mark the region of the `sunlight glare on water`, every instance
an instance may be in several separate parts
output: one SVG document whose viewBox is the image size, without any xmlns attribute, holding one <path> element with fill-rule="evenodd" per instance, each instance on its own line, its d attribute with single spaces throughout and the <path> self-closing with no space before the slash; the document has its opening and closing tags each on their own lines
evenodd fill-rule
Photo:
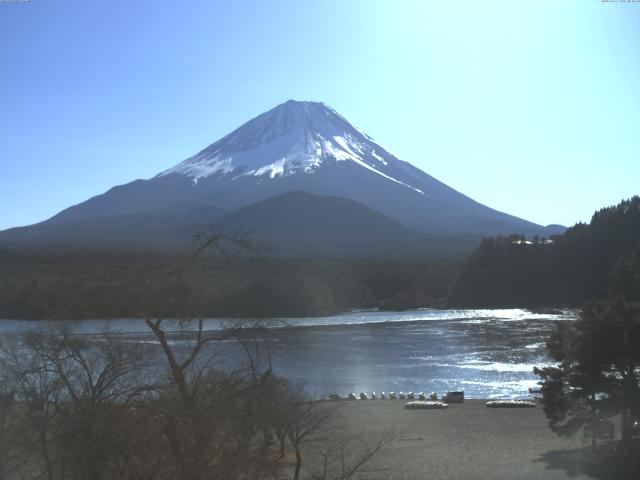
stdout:
<svg viewBox="0 0 640 480">
<path fill-rule="evenodd" d="M 427 309 L 403 312 L 359 312 L 316 318 L 290 318 L 267 322 L 273 327 L 278 327 L 270 337 L 269 343 L 275 372 L 303 385 L 312 395 L 320 397 L 333 393 L 396 391 L 435 392 L 440 394 L 452 390 L 464 390 L 467 398 L 526 398 L 530 396 L 528 389 L 536 387 L 537 379 L 533 374 L 533 367 L 552 364 L 546 354 L 545 343 L 556 321 L 570 321 L 576 318 L 576 312 L 570 311 L 554 314 L 536 314 L 523 309 L 479 310 L 442 310 Z M 97 333 L 107 328 L 127 335 L 132 341 L 153 343 L 147 328 L 141 319 L 122 319 L 110 321 L 88 320 L 75 325 L 80 333 Z M 24 322 L 5 320 L 0 323 L 0 332 L 20 331 L 51 326 L 45 322 Z M 205 322 L 208 329 L 218 329 L 232 321 L 253 325 L 256 320 L 240 320 L 210 319 Z M 242 358 L 241 349 L 230 346 L 226 366 L 238 365 Z M 178 322 L 169 322 L 171 328 L 185 327 Z M 177 340 L 175 344 L 188 344 L 187 340 Z"/>
</svg>

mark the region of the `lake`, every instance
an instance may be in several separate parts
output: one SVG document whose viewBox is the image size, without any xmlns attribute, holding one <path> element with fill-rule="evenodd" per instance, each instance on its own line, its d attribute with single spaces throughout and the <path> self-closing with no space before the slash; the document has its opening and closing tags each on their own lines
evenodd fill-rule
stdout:
<svg viewBox="0 0 640 480">
<path fill-rule="evenodd" d="M 537 314 L 519 309 L 487 310 L 428 310 L 401 312 L 358 312 L 327 317 L 279 319 L 273 322 L 269 343 L 274 372 L 304 386 L 311 395 L 321 397 L 331 393 L 408 391 L 441 393 L 452 390 L 464 390 L 467 398 L 529 398 L 528 388 L 537 387 L 537 377 L 532 374 L 533 366 L 543 366 L 551 363 L 546 354 L 545 343 L 556 321 L 573 321 L 577 312 L 567 311 L 557 315 Z M 77 324 L 76 331 L 90 334 L 103 330 L 106 326 L 127 335 L 133 341 L 150 341 L 146 327 L 140 319 L 120 319 L 111 321 L 89 320 Z M 49 323 L 0 320 L 0 333 L 47 327 Z M 227 368 L 232 368 L 240 360 L 240 348 L 227 341 L 222 357 Z M 205 322 L 208 329 L 218 329 L 230 320 L 210 319 Z"/>
</svg>

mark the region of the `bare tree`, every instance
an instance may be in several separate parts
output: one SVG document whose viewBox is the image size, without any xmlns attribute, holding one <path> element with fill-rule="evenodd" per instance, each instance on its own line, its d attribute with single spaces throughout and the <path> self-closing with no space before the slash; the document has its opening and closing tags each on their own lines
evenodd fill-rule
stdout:
<svg viewBox="0 0 640 480">
<path fill-rule="evenodd" d="M 14 396 L 14 391 L 4 378 L 0 378 L 0 480 L 5 480 L 9 478 L 11 470 L 10 464 L 13 463 L 12 455 L 14 451 L 13 444 L 13 436 L 15 435 L 14 420 L 16 404 Z"/>
<path fill-rule="evenodd" d="M 15 439 L 25 462 L 30 465 L 30 469 L 36 471 L 40 469 L 39 475 L 51 480 L 55 478 L 56 453 L 53 443 L 54 435 L 55 412 L 61 396 L 62 381 L 49 373 L 49 369 L 44 352 L 33 350 L 24 346 L 25 337 L 10 336 L 3 338 L 1 361 L 2 370 L 11 380 L 20 411 L 18 428 L 23 435 Z"/>
<path fill-rule="evenodd" d="M 394 437 L 393 432 L 355 432 L 344 433 L 341 423 L 341 412 L 337 403 L 311 400 L 300 387 L 288 386 L 281 406 L 285 420 L 284 429 L 295 454 L 295 463 L 292 480 L 304 478 L 312 480 L 345 480 L 351 478 Z M 303 476 L 303 453 L 309 458 L 308 474 Z"/>
<path fill-rule="evenodd" d="M 315 401 L 310 400 L 300 387 L 291 387 L 287 393 L 283 405 L 286 410 L 288 419 L 285 428 L 287 436 L 294 450 L 296 459 L 293 480 L 299 480 L 302 466 L 302 448 L 303 444 L 315 436 L 325 433 L 329 431 L 334 414 L 334 409 Z"/>
<path fill-rule="evenodd" d="M 51 332 L 27 332 L 2 351 L 2 368 L 13 377 L 16 398 L 19 408 L 20 426 L 24 436 L 21 446 L 24 455 L 39 459 L 28 464 L 33 476 L 39 464 L 47 479 L 72 477 L 77 478 L 109 478 L 111 468 L 127 451 L 134 423 L 130 406 L 149 390 L 140 379 L 144 367 L 145 349 L 122 341 L 106 332 L 93 338 L 81 335 L 74 335 L 69 327 L 60 325 Z"/>
<path fill-rule="evenodd" d="M 314 456 L 316 468 L 310 476 L 310 480 L 346 480 L 352 477 L 362 469 L 394 436 L 392 432 L 384 432 L 375 434 L 369 433 L 365 434 L 361 433 L 345 434 L 336 433 L 323 440 Z"/>
<path fill-rule="evenodd" d="M 242 342 L 247 336 L 245 325 L 240 322 L 228 322 L 219 330 L 207 331 L 204 318 L 187 311 L 177 324 L 167 319 L 162 304 L 152 307 L 144 320 L 159 345 L 168 368 L 170 380 L 157 404 L 159 421 L 177 477 L 185 479 L 228 478 L 255 476 L 261 471 L 265 474 L 275 468 L 276 462 L 271 460 L 271 451 L 253 448 L 255 437 L 265 431 L 260 398 L 270 389 L 269 370 L 261 373 L 247 343 Z M 238 249 L 256 251 L 242 234 L 227 234 L 217 229 L 201 231 L 195 238 L 195 247 L 182 266 L 176 269 L 173 292 L 186 292 L 197 297 L 197 289 L 190 288 L 188 279 L 195 269 L 199 258 L 212 251 L 222 255 L 234 255 Z M 224 372 L 216 363 L 210 347 L 228 340 L 238 340 L 248 354 L 249 368 L 239 368 L 232 372 Z M 175 348 L 172 339 L 181 339 L 181 348 Z M 171 299 L 160 299 L 170 306 Z M 257 332 L 259 326 L 254 324 L 252 329 Z M 177 325 L 177 331 L 170 330 Z"/>
</svg>

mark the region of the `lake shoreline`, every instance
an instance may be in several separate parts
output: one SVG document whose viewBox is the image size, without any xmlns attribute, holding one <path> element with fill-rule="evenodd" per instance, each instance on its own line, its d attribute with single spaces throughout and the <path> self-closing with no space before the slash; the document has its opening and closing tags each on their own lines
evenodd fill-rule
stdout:
<svg viewBox="0 0 640 480">
<path fill-rule="evenodd" d="M 346 316 L 355 314 L 378 313 L 399 314 L 417 312 L 440 311 L 499 310 L 523 310 L 533 314 L 550 315 L 565 315 L 579 311 L 573 307 L 544 307 L 512 306 L 495 306 L 491 307 L 483 306 L 455 306 L 451 305 L 444 307 L 427 306 L 401 309 L 367 308 L 359 308 L 299 316 L 294 313 L 288 315 L 238 316 L 208 316 L 201 317 L 207 320 L 224 319 L 233 320 L 262 321 L 271 319 L 276 320 L 285 320 L 293 318 L 302 318 L 315 319 L 339 316 Z M 121 316 L 105 317 L 95 317 L 87 316 L 80 318 L 63 318 L 59 319 L 44 317 L 35 317 L 21 318 L 17 316 L 10 317 L 0 317 L 0 321 L 39 322 L 45 321 L 56 322 L 68 322 L 99 321 L 142 320 L 144 317 L 125 317 Z M 179 320 L 179 317 L 165 319 L 172 321 Z"/>
<path fill-rule="evenodd" d="M 341 315 L 346 315 L 360 313 L 384 312 L 393 313 L 412 311 L 429 310 L 448 310 L 449 308 L 427 307 L 420 307 L 403 309 L 359 308 L 344 310 L 329 311 L 303 315 L 306 318 L 320 318 Z M 103 316 L 99 317 L 85 316 L 77 318 L 67 318 L 59 319 L 44 317 L 23 317 L 15 316 L 11 318 L 0 317 L 0 322 L 5 321 L 23 321 L 27 322 L 46 321 L 71 322 L 81 322 L 87 320 L 100 321 L 128 320 L 141 319 L 142 317 Z M 285 319 L 298 316 L 295 311 L 290 314 L 285 315 L 283 314 L 277 315 L 270 314 L 262 316 L 253 316 L 249 317 L 241 315 L 232 316 L 228 315 L 206 315 L 206 319 L 225 318 L 236 320 L 242 319 L 253 320 L 280 319 Z M 177 320 L 177 318 L 172 318 L 168 320 Z"/>
</svg>

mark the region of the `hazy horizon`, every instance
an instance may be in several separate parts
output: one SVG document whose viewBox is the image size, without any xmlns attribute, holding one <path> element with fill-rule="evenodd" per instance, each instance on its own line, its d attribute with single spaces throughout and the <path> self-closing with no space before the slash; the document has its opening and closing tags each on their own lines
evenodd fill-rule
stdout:
<svg viewBox="0 0 640 480">
<path fill-rule="evenodd" d="M 282 1 L 265 3 L 249 1 L 231 5 L 199 1 L 182 4 L 164 1 L 131 3 L 63 1 L 47 2 L 0 2 L 1 126 L 0 229 L 38 222 L 121 183 L 151 177 L 189 157 L 252 118 L 289 99 L 323 101 L 398 156 L 482 204 L 537 223 L 568 225 L 589 220 L 593 211 L 640 193 L 640 137 L 636 133 L 640 120 L 640 65 L 638 61 L 640 4 L 586 1 L 512 3 L 503 1 L 469 2 L 341 2 L 329 1 L 313 5 Z"/>
</svg>

